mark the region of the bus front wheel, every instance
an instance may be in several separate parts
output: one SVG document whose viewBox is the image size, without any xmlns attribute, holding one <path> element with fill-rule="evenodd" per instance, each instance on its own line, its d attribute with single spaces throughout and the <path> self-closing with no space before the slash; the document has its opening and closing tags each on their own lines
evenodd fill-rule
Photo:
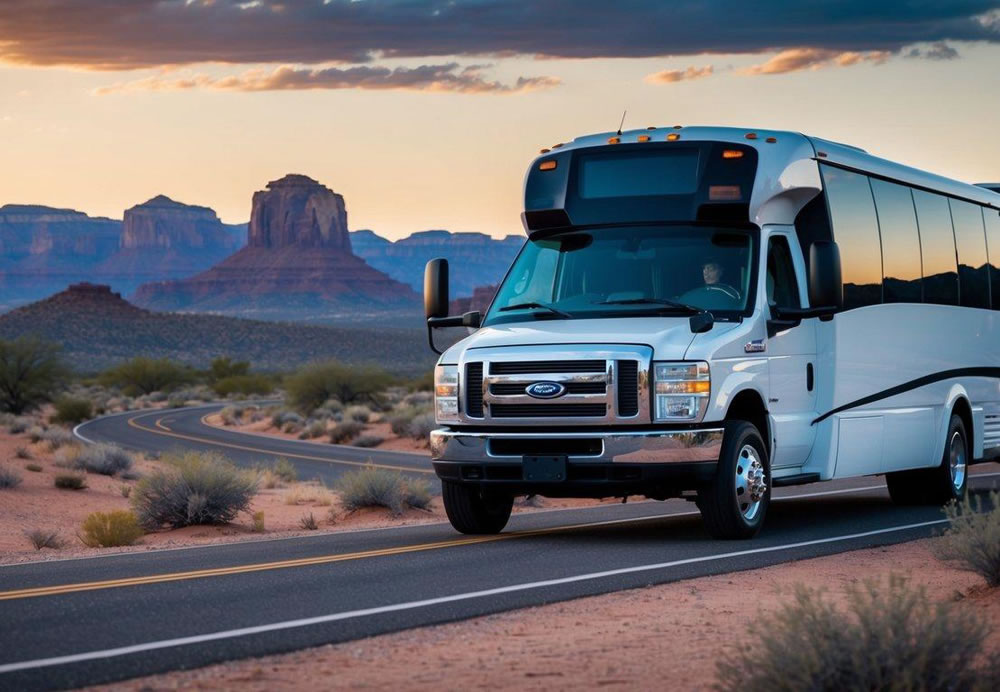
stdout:
<svg viewBox="0 0 1000 692">
<path fill-rule="evenodd" d="M 943 505 L 953 500 L 962 499 L 966 494 L 968 482 L 969 443 L 964 423 L 960 415 L 952 414 L 941 463 L 933 468 L 894 472 L 886 474 L 886 482 L 892 500 L 897 504 L 910 505 Z"/>
<path fill-rule="evenodd" d="M 464 534 L 497 534 L 506 526 L 512 511 L 513 497 L 489 494 L 476 486 L 442 481 L 442 497 L 446 513 L 453 528 Z"/>
<path fill-rule="evenodd" d="M 727 424 L 717 469 L 714 480 L 698 489 L 697 503 L 707 530 L 714 538 L 731 539 L 745 539 L 754 537 L 761 529 L 770 499 L 770 471 L 767 451 L 760 433 L 751 422 L 737 421 Z"/>
</svg>

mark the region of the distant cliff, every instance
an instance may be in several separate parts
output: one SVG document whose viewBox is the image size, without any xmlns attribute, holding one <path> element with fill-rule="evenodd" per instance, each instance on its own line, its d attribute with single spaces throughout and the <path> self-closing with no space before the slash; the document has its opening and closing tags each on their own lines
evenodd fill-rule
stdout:
<svg viewBox="0 0 1000 692">
<path fill-rule="evenodd" d="M 254 194 L 247 246 L 206 271 L 185 280 L 152 283 L 140 286 L 133 299 L 141 306 L 159 310 L 212 311 L 277 319 L 314 318 L 352 312 L 418 305 L 418 296 L 410 287 L 373 268 L 352 253 L 344 198 L 316 181 L 301 175 L 289 175 L 267 184 L 267 189 Z"/>
<path fill-rule="evenodd" d="M 451 233 L 442 229 L 418 232 L 398 241 L 392 242 L 367 229 L 350 233 L 355 253 L 366 260 L 372 266 L 409 285 L 418 291 L 422 290 L 424 266 L 428 260 L 444 256 L 449 262 L 451 297 L 472 296 L 476 288 L 488 284 L 499 284 L 526 239 L 522 236 L 510 235 L 502 239 L 495 239 L 482 233 Z"/>
</svg>

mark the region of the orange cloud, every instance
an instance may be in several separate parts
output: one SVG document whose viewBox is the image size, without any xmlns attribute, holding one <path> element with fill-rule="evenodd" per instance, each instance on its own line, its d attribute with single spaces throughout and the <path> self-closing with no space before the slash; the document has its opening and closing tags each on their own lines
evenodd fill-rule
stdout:
<svg viewBox="0 0 1000 692">
<path fill-rule="evenodd" d="M 703 78 L 713 75 L 714 67 L 711 65 L 707 65 L 700 68 L 694 66 L 690 66 L 684 70 L 679 69 L 669 70 L 664 70 L 647 75 L 644 79 L 647 83 L 656 84 L 666 84 Z"/>
<path fill-rule="evenodd" d="M 742 74 L 751 75 L 781 74 L 809 69 L 815 70 L 830 66 L 849 66 L 864 62 L 879 64 L 884 63 L 892 54 L 887 51 L 868 51 L 864 52 L 848 51 L 839 51 L 827 49 L 803 47 L 784 50 L 779 52 L 763 63 L 751 66 L 738 71 Z"/>
</svg>

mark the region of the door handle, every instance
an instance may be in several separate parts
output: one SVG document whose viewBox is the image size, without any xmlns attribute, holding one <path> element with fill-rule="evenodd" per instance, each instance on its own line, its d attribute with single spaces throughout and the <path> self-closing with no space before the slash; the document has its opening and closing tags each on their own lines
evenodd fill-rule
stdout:
<svg viewBox="0 0 1000 692">
<path fill-rule="evenodd" d="M 807 391 L 812 392 L 814 387 L 814 369 L 813 365 L 810 361 L 806 366 L 806 379 Z"/>
</svg>

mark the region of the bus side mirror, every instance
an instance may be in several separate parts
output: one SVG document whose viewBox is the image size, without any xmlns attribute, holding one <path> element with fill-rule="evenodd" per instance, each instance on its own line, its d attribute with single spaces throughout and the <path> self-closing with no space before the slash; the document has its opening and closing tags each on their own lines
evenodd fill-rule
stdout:
<svg viewBox="0 0 1000 692">
<path fill-rule="evenodd" d="M 442 257 L 430 260 L 426 265 L 424 276 L 424 305 L 425 317 L 429 319 L 447 317 L 449 309 L 449 288 L 448 261 Z"/>
<path fill-rule="evenodd" d="M 841 267 L 839 248 L 834 241 L 816 241 L 811 244 L 809 254 L 809 266 L 808 289 L 810 305 L 815 308 L 829 308 L 842 309 L 844 303 Z"/>
</svg>

